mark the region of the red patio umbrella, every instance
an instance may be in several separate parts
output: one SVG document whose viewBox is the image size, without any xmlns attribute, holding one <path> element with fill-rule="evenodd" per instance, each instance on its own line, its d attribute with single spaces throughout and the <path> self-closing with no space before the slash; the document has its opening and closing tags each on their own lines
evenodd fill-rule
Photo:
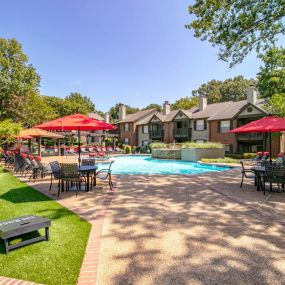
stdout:
<svg viewBox="0 0 285 285">
<path fill-rule="evenodd" d="M 78 131 L 79 153 L 79 165 L 80 163 L 80 157 L 81 153 L 80 142 L 80 132 L 81 130 L 85 131 L 108 130 L 113 130 L 117 128 L 114 125 L 98 120 L 89 117 L 81 114 L 74 114 L 76 115 L 71 115 L 56 119 L 36 126 L 34 127 L 46 130 L 55 130 L 59 131 L 70 130 L 76 130 Z"/>
<path fill-rule="evenodd" d="M 271 136 L 272 132 L 276 132 L 285 131 L 285 118 L 281 118 L 272 116 L 268 116 L 263 118 L 256 121 L 254 121 L 240 127 L 234 129 L 229 132 L 232 133 L 257 133 L 255 132 L 269 133 L 270 154 L 270 162 L 271 160 L 272 140 Z"/>
</svg>

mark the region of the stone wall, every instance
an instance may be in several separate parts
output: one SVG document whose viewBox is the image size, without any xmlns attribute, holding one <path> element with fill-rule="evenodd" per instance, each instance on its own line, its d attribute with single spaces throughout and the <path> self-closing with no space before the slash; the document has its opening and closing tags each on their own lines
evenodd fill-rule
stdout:
<svg viewBox="0 0 285 285">
<path fill-rule="evenodd" d="M 153 149 L 152 152 L 152 156 L 153 158 L 166 159 L 181 159 L 181 150 L 179 149 Z"/>
</svg>

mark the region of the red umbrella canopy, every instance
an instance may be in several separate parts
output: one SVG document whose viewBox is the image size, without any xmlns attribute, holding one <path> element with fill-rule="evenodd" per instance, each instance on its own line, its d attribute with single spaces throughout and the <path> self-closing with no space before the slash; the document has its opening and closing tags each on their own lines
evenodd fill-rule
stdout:
<svg viewBox="0 0 285 285">
<path fill-rule="evenodd" d="M 78 130 L 78 128 L 82 131 L 108 130 L 113 130 L 117 128 L 114 125 L 98 120 L 89 117 L 81 114 L 74 114 L 76 115 L 71 115 L 60 118 L 35 126 L 37 128 L 38 128 L 46 130 L 56 130 L 60 131 L 69 130 Z"/>
<path fill-rule="evenodd" d="M 269 116 L 259 120 L 251 122 L 247 124 L 237 128 L 230 131 L 230 133 L 246 133 L 265 132 L 276 132 L 285 131 L 285 118 L 273 117 L 274 116 Z"/>
</svg>

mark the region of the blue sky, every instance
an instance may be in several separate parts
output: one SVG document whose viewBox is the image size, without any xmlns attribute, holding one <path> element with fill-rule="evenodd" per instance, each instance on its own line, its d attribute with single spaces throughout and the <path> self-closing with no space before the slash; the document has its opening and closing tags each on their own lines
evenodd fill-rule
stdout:
<svg viewBox="0 0 285 285">
<path fill-rule="evenodd" d="M 248 78 L 254 78 L 259 68 L 260 62 L 253 53 L 240 65 L 230 70 L 226 64 L 217 60 L 217 50 L 207 43 L 194 38 L 192 31 L 185 29 L 184 25 L 192 20 L 186 9 L 192 0 L 145 0 L 141 1 L 129 0 L 24 0 L 10 0 L 1 2 L 0 37 L 10 38 L 14 37 L 22 43 L 25 52 L 41 76 L 41 94 L 63 97 L 72 92 L 80 92 L 93 100 L 97 109 L 106 111 L 118 101 L 132 106 L 141 107 L 151 103 L 161 104 L 166 100 L 172 102 L 182 97 L 191 95 L 191 91 L 197 88 L 203 83 L 213 79 L 224 79 L 241 74 Z"/>
</svg>

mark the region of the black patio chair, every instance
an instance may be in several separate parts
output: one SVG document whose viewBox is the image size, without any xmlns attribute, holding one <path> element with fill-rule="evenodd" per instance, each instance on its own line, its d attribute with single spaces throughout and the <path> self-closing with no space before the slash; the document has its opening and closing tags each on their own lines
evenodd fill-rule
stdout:
<svg viewBox="0 0 285 285">
<path fill-rule="evenodd" d="M 70 184 L 75 184 L 76 188 L 76 198 L 79 191 L 80 189 L 81 191 L 81 186 L 84 182 L 86 188 L 86 181 L 84 177 L 78 171 L 78 167 L 77 163 L 62 163 L 60 164 L 61 174 L 61 179 L 62 187 L 64 186 L 63 184 L 65 181 L 66 185 L 66 190 L 69 191 L 70 189 Z M 59 197 L 59 192 L 58 195 Z"/>
<path fill-rule="evenodd" d="M 270 191 L 272 191 L 272 184 L 275 183 L 278 185 L 278 189 L 280 189 L 280 184 L 284 192 L 285 178 L 285 168 L 284 166 L 272 165 L 267 165 L 265 168 L 265 172 L 262 177 L 262 186 L 265 196 L 266 187 L 266 183 L 270 183 Z"/>
<path fill-rule="evenodd" d="M 61 176 L 61 172 L 60 165 L 58 161 L 53 161 L 49 163 L 51 170 L 51 180 L 49 190 L 50 192 L 52 187 L 53 181 L 53 179 L 58 180 L 58 197 L 59 195 L 60 190 Z"/>
<path fill-rule="evenodd" d="M 102 180 L 108 180 L 109 186 L 111 191 L 113 188 L 112 175 L 111 171 L 112 173 L 111 167 L 114 162 L 115 161 L 111 161 L 109 165 L 109 168 L 99 170 L 96 174 L 96 178 L 98 178 Z"/>
</svg>

